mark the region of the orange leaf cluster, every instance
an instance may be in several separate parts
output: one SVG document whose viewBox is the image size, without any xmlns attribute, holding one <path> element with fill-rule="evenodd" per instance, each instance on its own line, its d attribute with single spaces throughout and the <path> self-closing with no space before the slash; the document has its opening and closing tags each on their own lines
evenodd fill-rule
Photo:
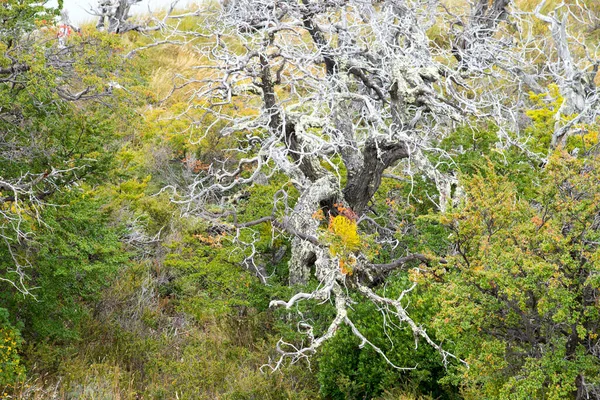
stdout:
<svg viewBox="0 0 600 400">
<path fill-rule="evenodd" d="M 342 203 L 335 203 L 334 206 L 337 210 L 339 214 L 353 221 L 355 221 L 358 219 L 358 215 L 350 208 L 349 207 L 345 207 Z"/>
<path fill-rule="evenodd" d="M 212 247 L 218 248 L 222 247 L 222 245 L 221 241 L 225 235 L 224 233 L 214 236 L 197 234 L 193 235 L 193 237 L 199 240 L 199 241 Z"/>
</svg>

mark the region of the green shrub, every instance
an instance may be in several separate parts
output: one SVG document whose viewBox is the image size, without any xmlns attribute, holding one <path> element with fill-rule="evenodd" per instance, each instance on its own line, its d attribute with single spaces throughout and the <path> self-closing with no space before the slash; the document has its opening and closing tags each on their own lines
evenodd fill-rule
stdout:
<svg viewBox="0 0 600 400">
<path fill-rule="evenodd" d="M 435 398 L 446 399 L 456 398 L 456 389 L 450 385 L 442 385 L 437 382 L 446 374 L 441 358 L 431 346 L 421 342 L 415 349 L 415 338 L 409 329 L 391 325 L 384 328 L 384 323 L 394 316 L 387 315 L 385 321 L 381 311 L 369 302 L 359 302 L 354 305 L 351 317 L 358 329 L 373 343 L 385 352 L 386 356 L 397 366 L 408 370 L 395 369 L 368 344 L 361 348 L 359 339 L 346 327 L 337 332 L 336 336 L 325 344 L 318 354 L 318 370 L 317 375 L 320 385 L 321 394 L 326 398 L 337 399 L 363 399 L 376 397 L 386 390 L 398 388 L 408 391 L 432 394 Z M 408 309 L 412 317 L 419 321 L 427 320 L 436 311 L 431 298 L 427 293 L 412 292 L 411 301 L 414 305 Z M 407 281 L 406 276 L 398 276 L 386 288 L 386 294 L 393 297 L 393 292 L 406 288 Z"/>
<path fill-rule="evenodd" d="M 19 352 L 22 342 L 20 333 L 15 327 L 10 324 L 8 317 L 8 312 L 5 308 L 0 308 L 0 397 L 6 395 L 6 391 L 10 389 L 20 378 L 24 377 L 25 369 L 21 362 Z"/>
</svg>

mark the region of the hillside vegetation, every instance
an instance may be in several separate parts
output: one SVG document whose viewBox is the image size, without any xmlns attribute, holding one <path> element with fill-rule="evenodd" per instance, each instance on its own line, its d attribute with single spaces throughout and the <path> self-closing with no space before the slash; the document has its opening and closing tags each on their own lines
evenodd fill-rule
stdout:
<svg viewBox="0 0 600 400">
<path fill-rule="evenodd" d="M 596 2 L 508 1 L 449 2 L 312 0 L 203 3 L 203 9 L 171 10 L 105 31 L 86 25 L 59 44 L 56 37 L 60 11 L 31 0 L 0 1 L 0 399 L 600 399 L 600 90 L 600 9 Z"/>
</svg>

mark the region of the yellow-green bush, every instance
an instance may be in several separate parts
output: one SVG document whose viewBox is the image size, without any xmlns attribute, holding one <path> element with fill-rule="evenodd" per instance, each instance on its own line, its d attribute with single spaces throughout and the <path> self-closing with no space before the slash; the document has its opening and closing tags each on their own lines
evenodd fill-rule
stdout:
<svg viewBox="0 0 600 400">
<path fill-rule="evenodd" d="M 0 307 L 0 398 L 7 393 L 18 380 L 24 377 L 25 370 L 21 362 L 19 351 L 22 341 L 19 331 L 8 322 L 8 311 Z"/>
</svg>

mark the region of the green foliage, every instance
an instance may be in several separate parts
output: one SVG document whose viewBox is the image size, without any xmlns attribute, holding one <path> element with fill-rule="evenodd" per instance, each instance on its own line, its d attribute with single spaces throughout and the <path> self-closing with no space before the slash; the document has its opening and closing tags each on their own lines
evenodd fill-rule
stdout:
<svg viewBox="0 0 600 400">
<path fill-rule="evenodd" d="M 433 320 L 439 337 L 454 344 L 453 352 L 471 364 L 469 369 L 457 369 L 446 381 L 462 384 L 465 397 L 518 399 L 535 398 L 564 398 L 577 389 L 576 384 L 582 375 L 588 383 L 593 383 L 600 371 L 600 363 L 594 353 L 600 327 L 595 299 L 598 292 L 598 239 L 597 218 L 600 195 L 597 184 L 599 165 L 597 159 L 584 161 L 558 155 L 553 157 L 540 180 L 541 186 L 534 201 L 527 201 L 519 197 L 515 185 L 489 168 L 484 176 L 478 175 L 471 179 L 467 187 L 468 197 L 463 207 L 439 219 L 450 232 L 451 247 L 459 254 L 451 256 L 443 281 L 432 284 L 438 292 L 441 309 Z"/>
<path fill-rule="evenodd" d="M 530 93 L 530 97 L 536 108 L 526 112 L 527 116 L 532 119 L 532 124 L 527 128 L 526 132 L 532 136 L 532 146 L 535 151 L 545 152 L 549 147 L 554 127 L 559 110 L 565 99 L 561 96 L 558 85 L 551 83 L 548 87 L 548 92 L 538 94 Z M 568 118 L 568 116 L 561 116 L 562 119 Z"/>
<path fill-rule="evenodd" d="M 10 280 L 26 290 L 36 278 L 36 271 L 21 276 L 13 271 L 30 264 L 29 256 L 37 251 L 27 241 L 35 238 L 40 226 L 44 226 L 40 216 L 46 216 L 45 203 L 56 201 L 53 196 L 62 190 L 69 191 L 75 185 L 95 185 L 106 180 L 112 167 L 119 136 L 129 132 L 123 121 L 132 116 L 128 107 L 120 107 L 120 116 L 115 118 L 115 108 L 123 104 L 124 96 L 121 92 L 108 97 L 107 84 L 135 82 L 120 57 L 114 57 L 117 52 L 115 38 L 96 34 L 73 35 L 67 49 L 59 50 L 53 33 L 47 30 L 38 30 L 29 35 L 19 34 L 14 37 L 0 36 L 1 57 L 0 63 L 4 68 L 0 82 L 0 131 L 2 135 L 0 154 L 1 185 L 0 190 L 0 229 L 4 253 L 0 257 L 0 276 Z M 43 7 L 45 2 L 13 1 L 0 6 L 8 21 L 6 12 L 24 24 L 30 24 L 33 19 L 48 17 L 48 13 L 54 14 L 57 10 Z"/>
<path fill-rule="evenodd" d="M 566 151 L 573 152 L 576 148 L 581 154 L 585 155 L 588 151 L 592 150 L 597 146 L 598 142 L 598 127 L 586 127 L 586 129 L 582 129 L 580 134 L 576 135 L 572 135 L 567 138 L 567 142 L 565 148 Z"/>
<path fill-rule="evenodd" d="M 8 312 L 5 308 L 0 308 L 0 395 L 4 397 L 7 395 L 6 391 L 10 389 L 17 381 L 24 377 L 25 370 L 21 362 L 21 358 L 19 352 L 22 343 L 22 339 L 19 330 L 10 324 L 8 316 Z"/>
<path fill-rule="evenodd" d="M 27 32 L 31 31 L 38 25 L 44 25 L 47 21 L 51 21 L 58 15 L 63 3 L 62 0 L 58 1 L 57 7 L 48 7 L 49 1 L 27 0 L 8 0 L 3 2 L 0 8 L 0 40 L 9 42 L 9 48 L 15 39 Z"/>
<path fill-rule="evenodd" d="M 0 296 L 12 319 L 22 323 L 24 336 L 38 340 L 66 340 L 78 337 L 79 324 L 89 311 L 85 304 L 96 299 L 120 266 L 129 259 L 120 242 L 118 230 L 108 224 L 109 216 L 102 211 L 103 200 L 90 194 L 86 196 L 75 191 L 54 198 L 57 207 L 47 207 L 39 217 L 45 222 L 34 231 L 36 240 L 24 249 L 31 267 L 31 284 L 33 296 L 17 296 L 13 290 L 3 290 Z M 11 263 L 10 259 L 5 258 L 3 262 Z"/>
<path fill-rule="evenodd" d="M 165 266 L 171 269 L 178 278 L 172 283 L 174 291 L 185 300 L 181 302 L 182 311 L 193 316 L 199 321 L 203 321 L 231 313 L 233 308 L 248 305 L 247 298 L 252 277 L 239 268 L 240 254 L 231 254 L 231 249 L 216 243 L 212 245 L 203 243 L 199 237 L 188 236 L 167 255 L 164 262 Z"/>
<path fill-rule="evenodd" d="M 498 140 L 497 127 L 489 126 L 474 128 L 465 126 L 459 128 L 443 140 L 440 146 L 452 156 L 453 165 L 447 164 L 447 171 L 456 170 L 461 175 L 468 177 L 478 174 L 484 173 L 490 163 L 497 173 L 505 176 L 516 185 L 518 192 L 528 196 L 533 195 L 539 170 L 539 166 L 518 148 L 511 146 L 505 149 L 497 148 Z M 544 130 L 544 134 L 550 137 L 552 131 Z"/>
<path fill-rule="evenodd" d="M 440 357 L 430 346 L 420 342 L 415 349 L 415 338 L 410 330 L 396 327 L 391 325 L 383 329 L 387 321 L 381 311 L 369 302 L 361 301 L 354 305 L 351 317 L 358 329 L 373 343 L 382 349 L 390 360 L 398 366 L 410 369 L 403 371 L 395 369 L 369 346 L 360 347 L 360 340 L 346 327 L 340 330 L 332 340 L 328 341 L 318 355 L 318 377 L 321 393 L 325 398 L 338 399 L 356 399 L 373 398 L 392 388 L 402 388 L 407 392 L 413 391 L 429 394 L 436 398 L 445 399 L 456 399 L 456 389 L 449 385 L 442 385 L 437 382 L 445 373 Z M 429 293 L 415 293 L 410 297 L 414 305 L 409 309 L 412 317 L 418 320 L 425 320 L 434 316 L 436 312 L 435 305 Z M 405 273 L 392 279 L 385 292 L 388 296 L 398 294 L 410 284 Z"/>
</svg>

